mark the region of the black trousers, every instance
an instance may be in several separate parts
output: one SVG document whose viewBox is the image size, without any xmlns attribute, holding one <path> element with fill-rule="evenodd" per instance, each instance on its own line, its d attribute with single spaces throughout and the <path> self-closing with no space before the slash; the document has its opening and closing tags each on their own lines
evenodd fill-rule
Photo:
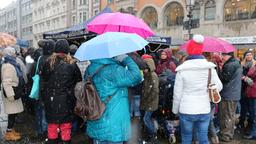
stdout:
<svg viewBox="0 0 256 144">
<path fill-rule="evenodd" d="M 12 129 L 14 127 L 15 121 L 17 114 L 9 114 L 8 117 L 8 124 L 7 128 L 10 129 Z"/>
</svg>

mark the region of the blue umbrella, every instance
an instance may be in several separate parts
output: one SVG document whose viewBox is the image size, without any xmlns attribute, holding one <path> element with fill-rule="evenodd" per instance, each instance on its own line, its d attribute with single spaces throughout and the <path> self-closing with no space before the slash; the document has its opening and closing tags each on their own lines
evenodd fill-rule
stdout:
<svg viewBox="0 0 256 144">
<path fill-rule="evenodd" d="M 82 44 L 76 52 L 74 57 L 81 61 L 97 59 L 104 58 L 111 58 L 115 56 L 132 52 L 139 50 L 140 50 L 145 47 L 148 43 L 148 42 L 141 37 L 136 34 L 125 33 L 119 32 L 107 32 L 92 39 Z"/>
</svg>

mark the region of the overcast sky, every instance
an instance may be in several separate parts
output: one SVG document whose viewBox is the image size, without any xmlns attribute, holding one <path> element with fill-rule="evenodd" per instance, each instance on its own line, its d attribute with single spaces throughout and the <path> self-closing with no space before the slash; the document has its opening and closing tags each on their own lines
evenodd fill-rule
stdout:
<svg viewBox="0 0 256 144">
<path fill-rule="evenodd" d="M 0 7 L 1 9 L 5 7 L 13 1 L 17 1 L 15 0 L 0 0 Z"/>
</svg>

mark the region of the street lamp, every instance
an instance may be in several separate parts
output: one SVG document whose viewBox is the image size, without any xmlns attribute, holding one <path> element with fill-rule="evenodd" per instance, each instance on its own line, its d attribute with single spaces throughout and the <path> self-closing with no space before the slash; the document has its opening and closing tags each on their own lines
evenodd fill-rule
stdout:
<svg viewBox="0 0 256 144">
<path fill-rule="evenodd" d="M 192 37 L 191 31 L 192 27 L 192 16 L 193 18 L 192 12 L 195 4 L 195 0 L 185 0 L 186 2 L 186 7 L 188 10 L 188 16 L 187 14 L 188 20 L 188 29 L 189 39 L 193 38 Z"/>
</svg>

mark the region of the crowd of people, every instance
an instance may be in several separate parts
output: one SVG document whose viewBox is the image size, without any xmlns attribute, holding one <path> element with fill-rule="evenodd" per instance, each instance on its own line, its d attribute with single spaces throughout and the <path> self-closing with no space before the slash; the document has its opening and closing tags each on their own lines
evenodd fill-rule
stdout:
<svg viewBox="0 0 256 144">
<path fill-rule="evenodd" d="M 15 122 L 17 115 L 26 109 L 33 110 L 35 114 L 37 137 L 47 138 L 45 143 L 54 144 L 60 142 L 64 144 L 71 143 L 73 133 L 75 133 L 81 123 L 85 125 L 85 134 L 89 136 L 91 143 L 96 144 L 120 144 L 129 143 L 132 131 L 131 122 L 135 120 L 144 126 L 137 128 L 141 133 L 145 133 L 142 137 L 138 138 L 149 143 L 157 143 L 158 128 L 154 121 L 157 120 L 156 114 L 161 102 L 161 84 L 162 76 L 169 73 L 175 76 L 172 95 L 170 103 L 172 114 L 180 122 L 175 135 L 181 137 L 181 143 L 186 144 L 196 141 L 202 144 L 212 143 L 216 144 L 221 141 L 230 142 L 234 139 L 234 129 L 245 131 L 244 139 L 256 139 L 256 62 L 253 57 L 253 51 L 247 51 L 241 61 L 235 57 L 233 52 L 227 53 L 203 53 L 203 45 L 204 37 L 200 35 L 195 35 L 188 45 L 186 51 L 179 50 L 174 56 L 171 49 L 164 49 L 153 55 L 149 54 L 140 55 L 135 52 L 114 57 L 81 62 L 73 58 L 78 46 L 69 44 L 67 40 L 63 39 L 57 40 L 39 40 L 37 49 L 33 48 L 22 49 L 20 52 L 11 46 L 3 49 L 1 53 L 1 93 L 4 105 L 4 111 L 8 116 L 8 124 L 4 139 L 8 141 L 16 141 L 21 139 L 22 134 L 15 130 Z M 74 89 L 77 83 L 90 76 L 101 67 L 103 67 L 93 78 L 93 82 L 102 102 L 107 106 L 100 119 L 84 121 L 73 113 L 76 101 Z M 221 102 L 217 104 L 210 102 L 207 83 L 209 78 L 209 70 L 211 74 L 211 83 L 216 84 L 209 89 L 217 89 L 221 96 Z M 29 95 L 33 82 L 32 77 L 37 73 L 40 77 L 40 92 L 39 99 L 30 99 Z"/>
</svg>

